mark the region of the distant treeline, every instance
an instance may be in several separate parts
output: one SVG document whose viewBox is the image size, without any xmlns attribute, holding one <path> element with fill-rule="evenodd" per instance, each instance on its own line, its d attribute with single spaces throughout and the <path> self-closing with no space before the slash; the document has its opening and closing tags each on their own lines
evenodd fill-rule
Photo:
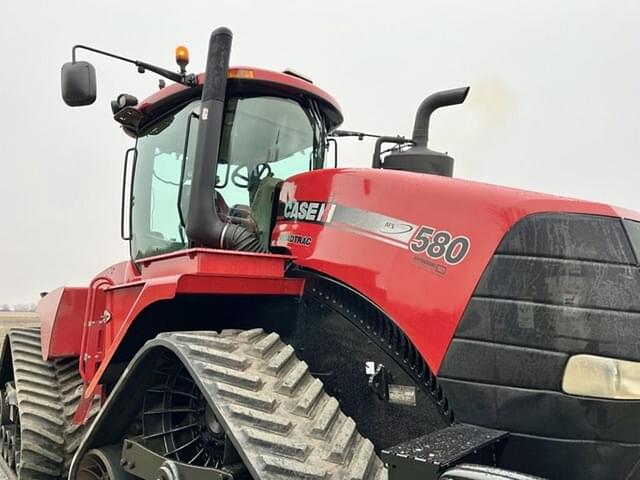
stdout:
<svg viewBox="0 0 640 480">
<path fill-rule="evenodd" d="M 0 305 L 0 312 L 31 312 L 35 311 L 36 304 L 32 303 L 33 304 L 20 304 L 12 305 L 4 304 Z"/>
</svg>

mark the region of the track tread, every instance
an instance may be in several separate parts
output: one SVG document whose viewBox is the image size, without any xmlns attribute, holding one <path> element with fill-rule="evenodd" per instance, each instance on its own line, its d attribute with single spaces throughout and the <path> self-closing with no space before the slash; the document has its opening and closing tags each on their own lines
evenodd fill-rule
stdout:
<svg viewBox="0 0 640 480">
<path fill-rule="evenodd" d="M 262 338 L 256 343 L 254 345 L 252 349 L 251 348 L 252 353 L 261 358 L 265 358 L 278 342 L 280 340 L 280 336 L 276 333 L 272 332 Z"/>
<path fill-rule="evenodd" d="M 77 358 L 65 359 L 56 361 L 56 368 L 60 389 L 63 408 L 63 415 L 65 428 L 64 433 L 65 442 L 64 447 L 63 478 L 67 477 L 73 457 L 81 441 L 100 409 L 100 401 L 98 397 L 94 398 L 93 402 L 89 410 L 85 423 L 81 425 L 75 425 L 72 421 L 82 396 L 83 382 L 79 372 L 79 363 Z"/>
<path fill-rule="evenodd" d="M 345 417 L 342 423 L 335 433 L 332 440 L 331 445 L 330 452 L 326 459 L 332 462 L 341 464 L 344 463 L 347 457 L 351 452 L 351 448 L 356 431 L 356 425 L 352 418 L 348 417 Z"/>
<path fill-rule="evenodd" d="M 270 395 L 263 395 L 257 396 L 254 392 L 228 385 L 219 383 L 217 385 L 218 393 L 222 396 L 228 399 L 237 401 L 240 404 L 254 407 L 267 412 L 273 412 L 277 405 L 276 399 Z"/>
<path fill-rule="evenodd" d="M 340 411 L 338 401 L 326 393 L 320 380 L 313 378 L 306 363 L 297 358 L 292 348 L 284 343 L 276 333 L 265 333 L 263 329 L 223 331 L 219 334 L 198 332 L 165 333 L 159 337 L 171 341 L 179 350 L 220 420 L 232 435 L 235 445 L 255 479 L 310 479 L 386 480 L 387 471 L 376 454 L 372 443 L 359 434 L 354 421 Z M 225 340 L 225 345 L 234 345 L 227 351 L 244 360 L 234 366 L 218 353 L 208 355 L 202 343 L 193 351 L 195 337 L 218 340 L 210 349 L 218 350 L 219 340 Z"/>
<path fill-rule="evenodd" d="M 311 434 L 317 438 L 322 439 L 326 437 L 334 422 L 339 411 L 339 405 L 336 399 L 331 396 L 325 403 L 321 411 L 317 416 L 311 430 Z"/>
<path fill-rule="evenodd" d="M 293 411 L 297 414 L 303 416 L 308 416 L 321 397 L 323 390 L 322 382 L 318 379 L 314 379 L 301 396 L 298 403 Z"/>
<path fill-rule="evenodd" d="M 12 356 L 14 376 L 20 419 L 21 441 L 21 460 L 17 476 L 22 480 L 58 480 L 63 473 L 64 453 L 64 429 L 63 412 L 54 363 L 42 360 L 39 329 L 21 328 L 10 330 L 8 334 Z"/>
<path fill-rule="evenodd" d="M 217 380 L 237 387 L 249 389 L 255 391 L 259 390 L 262 384 L 261 376 L 258 374 L 246 372 L 243 371 L 225 367 L 210 363 L 205 365 L 203 369 L 204 374 Z"/>
<path fill-rule="evenodd" d="M 191 345 L 190 348 L 191 353 L 196 357 L 200 357 L 204 360 L 208 360 L 213 361 L 223 366 L 239 370 L 245 370 L 248 363 L 247 357 L 243 355 L 239 355 L 226 351 L 213 351 L 208 347 L 197 345 Z"/>
<path fill-rule="evenodd" d="M 294 357 L 294 349 L 290 345 L 286 345 L 286 346 L 276 353 L 270 360 L 266 368 L 267 371 L 272 374 L 277 376 Z"/>
<path fill-rule="evenodd" d="M 309 370 L 306 363 L 298 360 L 294 365 L 285 375 L 280 386 L 279 390 L 289 396 L 293 396 L 296 391 L 300 386 L 307 375 Z"/>
<path fill-rule="evenodd" d="M 12 328 L 8 334 L 10 345 L 14 376 L 20 414 L 21 440 L 21 461 L 18 474 L 19 480 L 58 480 L 67 476 L 71 460 L 89 424 L 99 409 L 97 400 L 92 407 L 87 423 L 81 426 L 73 425 L 72 420 L 81 397 L 83 382 L 79 373 L 78 358 L 49 361 L 42 360 L 40 328 Z"/>
<path fill-rule="evenodd" d="M 292 429 L 292 422 L 287 418 L 277 415 L 269 414 L 258 410 L 237 405 L 230 405 L 229 410 L 236 416 L 242 417 L 245 420 L 257 427 L 262 428 L 280 433 L 285 433 Z"/>
<path fill-rule="evenodd" d="M 374 452 L 374 447 L 371 441 L 363 439 L 360 446 L 356 452 L 352 461 L 353 467 L 354 467 L 349 480 L 364 480 L 371 469 L 370 469 Z M 379 466 L 375 466 L 377 469 Z"/>
</svg>

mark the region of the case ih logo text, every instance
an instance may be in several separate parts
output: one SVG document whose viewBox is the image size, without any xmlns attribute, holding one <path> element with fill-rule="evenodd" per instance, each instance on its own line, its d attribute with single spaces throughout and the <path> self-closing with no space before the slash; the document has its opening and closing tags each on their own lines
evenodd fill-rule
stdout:
<svg viewBox="0 0 640 480">
<path fill-rule="evenodd" d="M 291 200 L 286 203 L 284 208 L 283 215 L 285 219 L 312 222 L 330 222 L 335 208 L 335 205 L 322 202 L 306 201 L 301 201 Z"/>
</svg>

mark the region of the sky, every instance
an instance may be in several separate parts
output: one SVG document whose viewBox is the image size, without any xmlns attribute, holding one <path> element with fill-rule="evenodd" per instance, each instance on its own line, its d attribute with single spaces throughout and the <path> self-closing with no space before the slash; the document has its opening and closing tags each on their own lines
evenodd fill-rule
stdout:
<svg viewBox="0 0 640 480">
<path fill-rule="evenodd" d="M 438 90 L 467 85 L 472 89 L 464 105 L 439 111 L 432 120 L 431 148 L 447 151 L 456 158 L 455 177 L 605 202 L 639 210 L 640 94 L 640 4 L 637 0 L 598 1 L 580 0 L 519 0 L 313 1 L 217 1 L 113 0 L 109 2 L 6 0 L 0 20 L 0 44 L 4 48 L 0 84 L 0 219 L 0 303 L 25 303 L 37 300 L 38 293 L 64 285 L 85 285 L 101 270 L 128 257 L 128 249 L 119 232 L 121 177 L 124 151 L 133 144 L 112 119 L 108 103 L 120 93 L 131 93 L 141 99 L 158 89 L 156 75 L 139 75 L 132 66 L 82 52 L 79 57 L 96 65 L 99 97 L 94 106 L 72 109 L 63 104 L 60 94 L 60 66 L 69 60 L 72 45 L 82 43 L 174 69 L 174 48 L 183 43 L 191 52 L 190 72 L 203 70 L 209 33 L 222 24 L 234 31 L 231 63 L 280 70 L 290 67 L 307 75 L 341 102 L 345 119 L 344 128 L 390 135 L 410 135 L 416 107 L 426 95 Z M 373 144 L 345 138 L 340 145 L 340 165 L 366 167 L 370 162 Z"/>
</svg>

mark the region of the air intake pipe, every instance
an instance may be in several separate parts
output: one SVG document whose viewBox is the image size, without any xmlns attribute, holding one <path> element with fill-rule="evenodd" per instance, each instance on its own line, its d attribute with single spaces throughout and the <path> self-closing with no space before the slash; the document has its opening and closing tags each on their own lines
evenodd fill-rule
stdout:
<svg viewBox="0 0 640 480">
<path fill-rule="evenodd" d="M 193 172 L 186 224 L 186 234 L 191 244 L 195 246 L 257 252 L 264 251 L 256 235 L 250 232 L 240 225 L 223 222 L 215 205 L 215 183 L 220 142 L 222 133 L 227 78 L 232 40 L 232 33 L 227 27 L 219 27 L 211 33 L 203 89 L 195 157 L 193 163 Z"/>
<path fill-rule="evenodd" d="M 417 110 L 412 137 L 412 145 L 409 149 L 387 155 L 382 163 L 382 168 L 432 174 L 453 177 L 453 158 L 444 153 L 428 149 L 429 127 L 430 119 L 433 112 L 439 108 L 463 103 L 469 91 L 469 86 L 437 92 L 424 99 Z"/>
</svg>

